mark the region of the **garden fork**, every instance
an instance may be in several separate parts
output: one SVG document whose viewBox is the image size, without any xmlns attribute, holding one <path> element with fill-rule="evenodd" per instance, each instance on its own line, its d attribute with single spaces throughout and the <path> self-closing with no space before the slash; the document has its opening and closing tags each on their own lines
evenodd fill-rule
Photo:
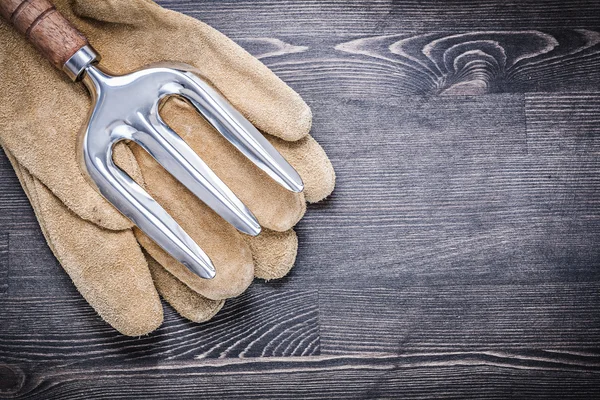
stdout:
<svg viewBox="0 0 600 400">
<path fill-rule="evenodd" d="M 126 140 L 139 144 L 164 168 L 214 211 L 240 231 L 250 235 L 258 235 L 262 229 L 250 211 L 187 144 L 161 118 L 158 111 L 165 100 L 172 96 L 178 96 L 189 102 L 212 126 L 250 160 L 286 189 L 295 192 L 303 191 L 303 182 L 298 174 L 251 123 L 228 102 L 221 94 L 194 72 L 194 67 L 179 63 L 154 64 L 125 75 L 113 76 L 98 66 L 100 57 L 89 44 L 86 38 L 63 17 L 48 0 L 0 0 L 0 14 L 9 21 L 33 43 L 40 52 L 74 81 L 83 81 L 92 96 L 92 105 L 87 124 L 78 137 L 78 148 L 81 167 L 88 179 L 102 195 L 164 250 L 200 277 L 208 279 L 215 277 L 215 269 L 209 257 L 164 209 L 139 185 L 113 162 L 113 148 L 116 143 Z"/>
</svg>

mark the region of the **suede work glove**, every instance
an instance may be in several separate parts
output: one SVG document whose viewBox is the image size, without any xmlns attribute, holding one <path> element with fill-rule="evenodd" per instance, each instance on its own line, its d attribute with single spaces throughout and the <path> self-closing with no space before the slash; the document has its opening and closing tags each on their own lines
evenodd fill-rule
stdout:
<svg viewBox="0 0 600 400">
<path fill-rule="evenodd" d="M 55 0 L 55 5 L 89 40 L 102 56 L 102 66 L 117 74 L 130 72 L 149 63 L 170 60 L 192 64 L 247 118 L 256 126 L 299 173 L 305 184 L 305 191 L 299 194 L 286 191 L 245 158 L 184 101 L 172 98 L 159 110 L 163 118 L 199 155 L 248 207 L 265 229 L 257 238 L 243 235 L 217 215 L 158 165 L 152 157 L 135 144 L 119 143 L 113 152 L 116 163 L 148 191 L 201 247 L 213 261 L 217 276 L 211 280 L 201 279 L 172 258 L 135 227 L 99 194 L 85 179 L 78 166 L 76 140 L 90 107 L 90 98 L 82 84 L 73 84 L 62 72 L 56 70 L 6 22 L 0 21 L 0 91 L 3 97 L 0 103 L 0 143 L 9 157 L 28 196 L 49 246 L 82 295 L 106 322 L 125 335 L 137 336 L 151 332 L 162 324 L 163 312 L 158 293 L 183 316 L 197 322 L 208 320 L 222 307 L 225 299 L 240 295 L 255 278 L 274 279 L 286 275 L 294 264 L 298 239 L 292 228 L 304 214 L 307 202 L 319 201 L 331 193 L 335 180 L 334 171 L 324 151 L 308 134 L 311 124 L 311 111 L 298 95 L 255 58 L 216 30 L 190 17 L 164 9 L 149 0 Z"/>
</svg>

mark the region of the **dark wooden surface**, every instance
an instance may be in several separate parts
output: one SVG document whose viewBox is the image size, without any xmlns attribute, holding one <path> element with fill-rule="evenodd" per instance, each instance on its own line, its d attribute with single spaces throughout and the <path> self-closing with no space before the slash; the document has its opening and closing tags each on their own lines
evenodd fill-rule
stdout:
<svg viewBox="0 0 600 400">
<path fill-rule="evenodd" d="M 257 282 L 244 296 L 229 302 L 215 320 L 199 325 L 186 322 L 167 306 L 165 324 L 155 334 L 137 339 L 122 337 L 103 323 L 78 295 L 44 243 L 29 206 L 5 157 L 0 156 L 0 397 L 57 399 L 128 398 L 522 398 L 600 398 L 600 2 L 594 1 L 305 1 L 203 1 L 163 0 L 162 5 L 195 16 L 223 31 L 265 62 L 308 101 L 315 113 L 313 134 L 329 153 L 338 174 L 337 190 L 326 202 L 312 206 L 298 228 L 300 246 L 296 268 L 279 282 Z"/>
</svg>

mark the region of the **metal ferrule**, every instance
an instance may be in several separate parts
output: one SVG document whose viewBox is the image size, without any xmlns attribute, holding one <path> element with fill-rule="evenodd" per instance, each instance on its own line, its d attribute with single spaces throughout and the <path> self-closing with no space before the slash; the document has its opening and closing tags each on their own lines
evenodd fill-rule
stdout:
<svg viewBox="0 0 600 400">
<path fill-rule="evenodd" d="M 92 64 L 100 61 L 100 56 L 90 45 L 86 45 L 81 48 L 75 53 L 71 56 L 63 66 L 63 71 L 74 81 L 79 81 L 82 77 L 83 73 L 86 68 Z"/>
</svg>

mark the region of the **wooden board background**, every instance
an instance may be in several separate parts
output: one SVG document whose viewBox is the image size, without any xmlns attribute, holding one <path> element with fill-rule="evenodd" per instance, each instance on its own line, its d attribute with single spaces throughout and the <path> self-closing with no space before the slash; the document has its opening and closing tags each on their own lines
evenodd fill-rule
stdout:
<svg viewBox="0 0 600 400">
<path fill-rule="evenodd" d="M 27 201 L 3 153 L 0 157 L 0 398 L 80 399 L 105 398 L 470 398 L 599 398 L 600 386 L 600 2 L 594 0 L 552 1 L 303 1 L 163 0 L 160 4 L 201 19 L 229 35 L 269 66 L 305 98 L 315 113 L 313 133 L 330 155 L 338 175 L 336 192 L 325 202 L 312 206 L 298 228 L 300 243 L 297 265 L 290 275 L 279 282 L 258 282 L 243 296 L 230 302 L 214 320 L 200 325 L 188 323 L 165 305 L 165 324 L 155 334 L 137 339 L 123 337 L 104 324 L 76 292 L 46 246 Z"/>
</svg>

